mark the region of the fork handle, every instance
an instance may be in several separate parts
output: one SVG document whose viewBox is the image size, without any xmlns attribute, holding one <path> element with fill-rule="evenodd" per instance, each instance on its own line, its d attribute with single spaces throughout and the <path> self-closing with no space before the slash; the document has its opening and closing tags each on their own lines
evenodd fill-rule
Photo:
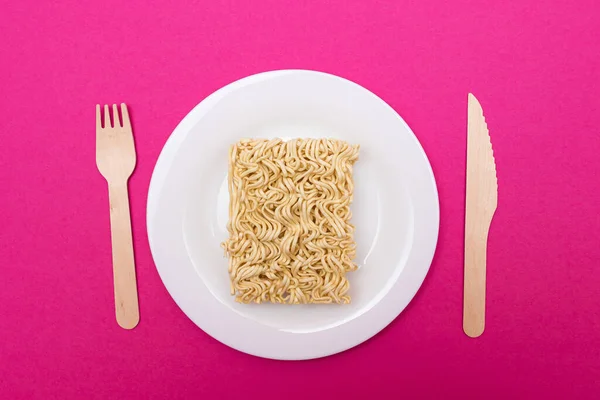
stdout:
<svg viewBox="0 0 600 400">
<path fill-rule="evenodd" d="M 139 323 L 139 310 L 132 236 L 130 213 L 128 194 L 127 181 L 119 184 L 109 184 L 109 193 L 112 251 L 114 283 L 115 309 L 117 322 L 122 328 L 131 329 Z"/>
</svg>

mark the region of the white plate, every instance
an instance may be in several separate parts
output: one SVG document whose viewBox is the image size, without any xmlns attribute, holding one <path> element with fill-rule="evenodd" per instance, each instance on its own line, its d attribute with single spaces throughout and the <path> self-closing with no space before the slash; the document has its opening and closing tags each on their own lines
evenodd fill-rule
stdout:
<svg viewBox="0 0 600 400">
<path fill-rule="evenodd" d="M 439 222 L 439 206 L 435 180 L 425 153 L 409 127 L 391 107 L 368 90 L 350 81 L 331 75 L 313 71 L 287 70 L 263 73 L 242 79 L 226 86 L 206 98 L 181 121 L 163 148 L 153 173 L 148 196 L 147 221 L 150 246 L 159 273 L 168 291 L 185 314 L 205 332 L 228 346 L 253 355 L 277 359 L 306 359 L 326 356 L 351 348 L 370 338 L 391 322 L 410 302 L 427 274 L 436 246 Z M 349 274 L 351 305 L 313 305 L 237 304 L 231 296 L 227 266 L 220 243 L 227 237 L 228 199 L 226 180 L 229 145 L 244 137 L 325 137 L 338 138 L 361 146 L 359 159 L 355 166 L 355 199 L 352 206 L 359 270 Z"/>
</svg>

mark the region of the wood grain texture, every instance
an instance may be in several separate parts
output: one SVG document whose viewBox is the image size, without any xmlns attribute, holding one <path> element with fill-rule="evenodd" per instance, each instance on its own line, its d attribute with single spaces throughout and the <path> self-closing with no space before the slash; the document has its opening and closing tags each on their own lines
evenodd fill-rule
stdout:
<svg viewBox="0 0 600 400">
<path fill-rule="evenodd" d="M 127 182 L 135 167 L 136 161 L 136 156 L 131 125 L 126 105 L 121 103 L 121 119 L 116 105 L 112 106 L 113 121 L 112 125 L 108 106 L 104 105 L 104 116 L 102 124 L 100 105 L 96 105 L 96 162 L 99 170 L 108 182 L 110 209 L 110 216 L 114 288 L 116 318 L 119 325 L 126 329 L 133 329 L 139 322 L 139 310 L 131 225 Z"/>
<path fill-rule="evenodd" d="M 489 133 L 481 105 L 473 94 L 468 94 L 467 160 L 467 178 L 466 187 L 464 277 L 464 291 L 463 330 L 469 337 L 479 337 L 485 329 L 486 268 L 487 239 L 492 218 L 497 207 L 497 198 L 498 192 L 495 162 Z"/>
</svg>

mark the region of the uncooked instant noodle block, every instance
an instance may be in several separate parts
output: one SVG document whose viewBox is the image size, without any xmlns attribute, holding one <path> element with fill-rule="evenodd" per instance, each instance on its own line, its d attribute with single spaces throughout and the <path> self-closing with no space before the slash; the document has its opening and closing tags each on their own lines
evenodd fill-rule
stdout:
<svg viewBox="0 0 600 400">
<path fill-rule="evenodd" d="M 357 269 L 354 260 L 356 249 L 350 208 L 353 198 L 353 165 L 358 158 L 359 146 L 332 139 L 297 139 L 286 141 L 279 139 L 246 139 L 232 145 L 229 154 L 228 182 L 230 199 L 228 229 L 229 237 L 223 244 L 229 263 L 229 272 L 232 293 L 238 302 L 247 303 L 267 302 L 293 304 L 314 303 L 350 303 L 349 283 L 345 273 Z"/>
</svg>

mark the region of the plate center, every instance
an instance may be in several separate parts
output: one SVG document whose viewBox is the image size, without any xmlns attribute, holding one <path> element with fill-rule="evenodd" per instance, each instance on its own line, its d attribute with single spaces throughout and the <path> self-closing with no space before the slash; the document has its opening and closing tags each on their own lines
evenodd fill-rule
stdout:
<svg viewBox="0 0 600 400">
<path fill-rule="evenodd" d="M 317 331 L 337 326 L 357 317 L 375 305 L 387 292 L 401 273 L 412 244 L 412 229 L 413 225 L 412 204 L 398 177 L 392 176 L 375 156 L 362 149 L 354 168 L 355 192 L 351 208 L 353 216 L 351 222 L 356 226 L 355 235 L 357 246 L 357 256 L 355 260 L 359 267 L 357 271 L 349 272 L 351 304 L 346 305 L 328 304 L 324 305 L 238 304 L 230 293 L 230 283 L 227 269 L 228 261 L 220 245 L 228 236 L 227 229 L 229 196 L 227 187 L 226 156 L 222 154 L 220 158 L 226 160 L 221 163 L 218 174 L 216 166 L 211 169 L 200 165 L 195 186 L 191 191 L 184 218 L 184 234 L 186 247 L 194 268 L 210 292 L 222 303 L 241 316 L 280 330 L 297 333 Z M 310 137 L 305 133 L 310 131 L 313 137 L 332 136 L 314 130 L 291 127 L 287 129 L 264 130 L 251 137 L 273 137 L 275 132 L 290 134 L 283 137 Z"/>
</svg>

